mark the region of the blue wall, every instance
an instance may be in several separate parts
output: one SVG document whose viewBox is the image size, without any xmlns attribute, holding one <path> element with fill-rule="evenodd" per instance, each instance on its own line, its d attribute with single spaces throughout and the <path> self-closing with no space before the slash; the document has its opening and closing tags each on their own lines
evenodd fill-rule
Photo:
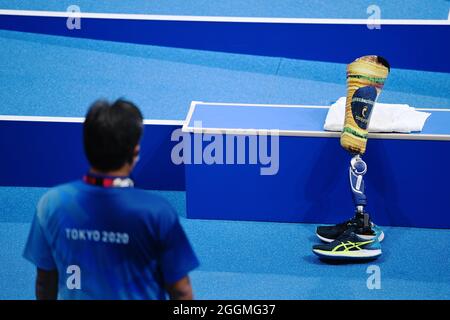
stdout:
<svg viewBox="0 0 450 320">
<path fill-rule="evenodd" d="M 385 56 L 395 68 L 411 69 L 444 72 L 450 73 L 450 42 L 444 40 L 450 38 L 450 25 L 384 25 L 378 30 L 369 30 L 366 25 L 334 24 L 257 23 L 203 22 L 150 20 L 101 19 L 83 18 L 81 30 L 69 30 L 66 26 L 67 18 L 55 17 L 0 16 L 0 29 L 56 35 L 161 46 L 244 54 L 344 63 L 351 61 L 356 57 L 371 54 Z"/>
<path fill-rule="evenodd" d="M 82 138 L 82 123 L 76 123 L 10 121 L 0 121 L 0 167 L 3 168 L 0 177 L 0 186 L 50 187 L 76 179 L 80 179 L 89 167 L 83 151 Z M 138 164 L 133 174 L 136 186 L 147 189 L 160 190 L 184 190 L 184 165 L 174 165 L 171 160 L 171 151 L 176 142 L 171 142 L 171 135 L 173 131 L 180 128 L 180 126 L 165 125 L 146 125 L 142 142 L 141 160 Z"/>
<path fill-rule="evenodd" d="M 260 175 L 261 164 L 251 164 L 231 165 L 216 165 L 194 164 L 186 165 L 186 198 L 188 218 L 229 220 L 271 221 L 317 223 L 335 223 L 346 220 L 353 215 L 354 209 L 348 175 L 350 156 L 340 145 L 338 138 L 300 137 L 281 136 L 279 142 L 279 172 L 275 175 Z M 365 183 L 368 200 L 367 210 L 378 224 L 392 226 L 450 228 L 450 201 L 449 192 L 450 170 L 447 165 L 450 161 L 450 141 L 369 139 L 366 153 L 363 157 L 368 166 Z M 227 149 L 224 144 L 224 154 Z"/>
</svg>

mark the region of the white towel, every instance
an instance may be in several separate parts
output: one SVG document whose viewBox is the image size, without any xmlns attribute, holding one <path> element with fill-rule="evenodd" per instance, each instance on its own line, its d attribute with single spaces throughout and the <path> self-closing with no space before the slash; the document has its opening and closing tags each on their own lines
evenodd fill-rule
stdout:
<svg viewBox="0 0 450 320">
<path fill-rule="evenodd" d="M 417 111 L 412 107 L 406 104 L 393 104 L 375 103 L 369 125 L 369 132 L 390 132 L 405 133 L 418 132 L 422 131 L 425 122 L 431 113 Z M 330 108 L 327 115 L 324 126 L 324 130 L 331 131 L 342 131 L 345 117 L 345 111 L 346 97 L 340 97 Z"/>
</svg>

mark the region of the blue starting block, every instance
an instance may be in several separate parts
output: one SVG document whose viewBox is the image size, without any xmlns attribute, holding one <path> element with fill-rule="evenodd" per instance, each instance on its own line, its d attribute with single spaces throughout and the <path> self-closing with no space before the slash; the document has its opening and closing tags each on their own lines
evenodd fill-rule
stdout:
<svg viewBox="0 0 450 320">
<path fill-rule="evenodd" d="M 333 223 L 345 220 L 352 216 L 354 208 L 348 178 L 349 154 L 341 148 L 339 141 L 340 132 L 324 132 L 323 126 L 329 107 L 318 106 L 262 105 L 193 102 L 183 127 L 189 138 L 185 140 L 183 156 L 185 163 L 187 202 L 187 214 L 188 218 L 236 220 L 321 223 Z M 368 205 L 367 209 L 376 223 L 381 225 L 440 228 L 450 228 L 450 110 L 436 109 L 425 109 L 431 114 L 421 133 L 401 134 L 391 133 L 370 134 L 366 153 L 364 159 L 368 165 L 368 172 L 365 178 Z"/>
</svg>

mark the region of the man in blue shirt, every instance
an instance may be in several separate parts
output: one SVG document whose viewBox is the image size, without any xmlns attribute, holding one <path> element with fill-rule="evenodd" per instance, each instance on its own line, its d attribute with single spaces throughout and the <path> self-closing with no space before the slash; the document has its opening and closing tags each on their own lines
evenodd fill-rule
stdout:
<svg viewBox="0 0 450 320">
<path fill-rule="evenodd" d="M 91 165 L 90 171 L 80 180 L 50 189 L 39 201 L 23 256 L 37 266 L 36 295 L 38 299 L 132 299 L 166 299 L 167 295 L 172 299 L 192 299 L 192 291 L 188 273 L 198 266 L 198 261 L 184 232 L 174 209 L 163 199 L 147 191 L 135 189 L 129 176 L 138 159 L 143 126 L 143 118 L 138 108 L 130 102 L 119 100 L 111 105 L 104 101 L 98 101 L 91 107 L 86 117 L 83 129 L 85 152 Z"/>
</svg>

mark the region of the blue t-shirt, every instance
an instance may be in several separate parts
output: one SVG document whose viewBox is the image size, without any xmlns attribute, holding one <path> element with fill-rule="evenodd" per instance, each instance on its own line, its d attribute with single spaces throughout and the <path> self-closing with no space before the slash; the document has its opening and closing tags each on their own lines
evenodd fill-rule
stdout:
<svg viewBox="0 0 450 320">
<path fill-rule="evenodd" d="M 39 201 L 23 256 L 42 270 L 57 270 L 59 277 L 59 289 L 58 298 L 63 299 L 166 299 L 165 284 L 173 284 L 185 276 L 199 265 L 198 261 L 184 232 L 174 209 L 162 198 L 143 190 L 132 188 L 105 188 L 87 184 L 82 181 L 77 181 L 51 189 Z"/>
</svg>

